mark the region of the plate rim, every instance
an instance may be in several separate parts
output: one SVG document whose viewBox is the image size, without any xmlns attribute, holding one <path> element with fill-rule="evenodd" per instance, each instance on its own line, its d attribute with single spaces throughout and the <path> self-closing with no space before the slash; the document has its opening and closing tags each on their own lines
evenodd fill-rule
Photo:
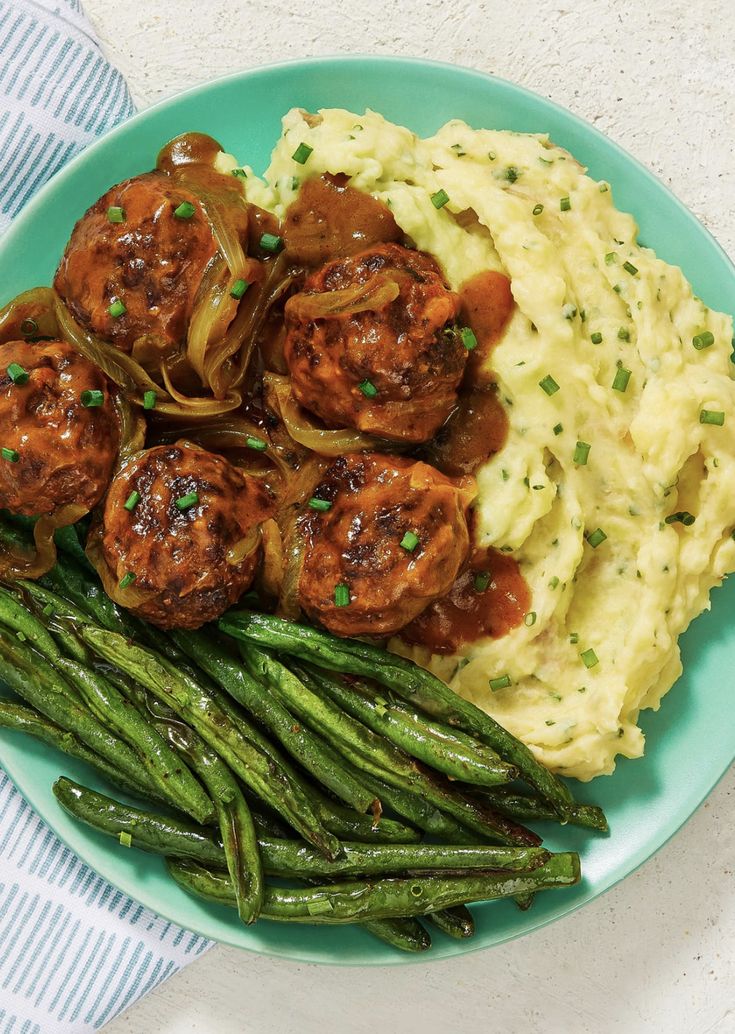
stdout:
<svg viewBox="0 0 735 1034">
<path fill-rule="evenodd" d="M 456 73 L 485 84 L 492 82 L 532 103 L 536 110 L 548 110 L 570 122 L 586 135 L 602 142 L 638 173 L 665 193 L 687 223 L 705 236 L 709 245 L 724 263 L 735 284 L 735 264 L 715 236 L 677 196 L 660 177 L 616 141 L 568 108 L 508 79 L 470 67 L 450 62 L 388 54 L 353 53 L 294 59 L 259 65 L 213 78 L 162 98 L 104 134 L 76 156 L 46 182 L 13 221 L 0 241 L 0 254 L 10 250 L 36 211 L 66 180 L 75 178 L 77 168 L 95 157 L 96 149 L 163 110 L 224 84 L 242 82 L 266 74 L 369 62 L 375 65 L 408 66 Z M 681 818 L 677 818 L 665 826 L 666 834 L 654 847 L 644 846 L 633 855 L 633 864 L 623 863 L 624 871 L 608 877 L 554 912 L 517 931 L 511 930 L 493 940 L 491 944 L 474 942 L 451 942 L 445 950 L 439 942 L 428 953 L 415 955 L 405 953 L 355 958 L 341 954 L 329 959 L 317 956 L 313 951 L 244 944 L 235 938 L 218 934 L 215 941 L 264 957 L 323 965 L 345 966 L 426 964 L 496 947 L 537 931 L 572 914 L 587 904 L 601 897 L 647 862 L 673 838 L 691 818 L 729 770 L 735 758 L 735 753 L 696 797 L 696 804 Z M 0 734 L 0 764 L 23 797 L 27 799 L 41 819 L 63 843 L 86 865 L 98 872 L 83 845 L 62 833 L 38 810 L 33 789 L 27 791 L 22 772 L 19 778 L 7 768 L 2 749 L 5 735 Z M 182 920 L 159 906 L 155 898 L 155 888 L 140 887 L 140 891 L 132 891 L 115 877 L 99 873 L 111 885 L 157 914 L 181 926 Z M 186 929 L 212 940 L 212 934 L 202 925 L 186 921 Z"/>
</svg>

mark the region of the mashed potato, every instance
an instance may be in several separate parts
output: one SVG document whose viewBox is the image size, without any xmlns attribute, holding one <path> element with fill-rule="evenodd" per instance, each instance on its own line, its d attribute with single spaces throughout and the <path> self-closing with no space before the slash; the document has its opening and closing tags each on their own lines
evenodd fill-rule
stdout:
<svg viewBox="0 0 735 1034">
<path fill-rule="evenodd" d="M 249 199 L 282 217 L 304 179 L 327 172 L 349 174 L 352 185 L 386 202 L 414 245 L 437 257 L 453 289 L 482 270 L 498 269 L 510 276 L 517 311 L 490 360 L 511 425 L 506 446 L 478 471 L 477 527 L 480 543 L 513 553 L 532 592 L 532 604 L 523 624 L 501 639 L 476 641 L 460 657 L 432 657 L 418 647 L 409 652 L 524 740 L 552 770 L 585 779 L 613 771 L 616 755 L 640 756 L 645 743 L 637 722 L 640 708 L 656 707 L 681 672 L 677 637 L 708 604 L 709 591 L 735 566 L 733 485 L 735 481 L 735 410 L 730 317 L 711 311 L 695 296 L 681 272 L 636 243 L 635 220 L 615 209 L 609 185 L 589 179 L 575 159 L 542 136 L 475 130 L 456 120 L 424 140 L 376 115 L 326 109 L 318 120 L 294 109 L 284 118 L 284 130 L 263 181 L 250 173 L 245 183 Z M 291 158 L 301 142 L 313 149 L 303 166 Z M 512 685 L 492 693 L 488 681 L 508 674 Z M 431 198 L 441 190 L 450 200 L 437 209 Z"/>
</svg>

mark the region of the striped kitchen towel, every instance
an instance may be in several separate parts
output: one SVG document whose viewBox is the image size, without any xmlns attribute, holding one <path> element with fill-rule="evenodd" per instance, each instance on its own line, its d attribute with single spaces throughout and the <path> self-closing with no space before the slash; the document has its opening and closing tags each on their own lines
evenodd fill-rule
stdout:
<svg viewBox="0 0 735 1034">
<path fill-rule="evenodd" d="M 207 948 L 208 942 L 161 919 L 110 886 L 64 847 L 27 804 L 4 772 L 0 771 L 0 1034 L 70 1034 L 99 1028 Z M 134 112 L 123 77 L 103 57 L 78 0 L 0 0 L 0 234 L 31 195 L 63 165 L 96 137 Z"/>
</svg>

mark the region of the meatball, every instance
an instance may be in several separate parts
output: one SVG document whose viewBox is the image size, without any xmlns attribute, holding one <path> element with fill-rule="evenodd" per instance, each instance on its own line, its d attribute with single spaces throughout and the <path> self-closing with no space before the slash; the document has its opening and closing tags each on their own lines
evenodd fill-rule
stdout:
<svg viewBox="0 0 735 1034">
<path fill-rule="evenodd" d="M 151 172 L 113 186 L 77 222 L 56 273 L 54 286 L 81 325 L 128 353 L 139 336 L 152 335 L 162 353 L 169 354 L 184 340 L 193 305 L 204 271 L 218 250 L 209 224 L 196 197 L 159 172 Z"/>
<path fill-rule="evenodd" d="M 304 537 L 304 556 L 298 591 L 299 604 L 308 615 L 337 635 L 389 635 L 402 628 L 437 598 L 449 590 L 467 556 L 470 543 L 466 514 L 474 493 L 473 479 L 450 480 L 427 464 L 393 456 L 365 453 L 342 456 L 326 470 L 306 511 L 298 518 L 297 528 Z"/>
<path fill-rule="evenodd" d="M 240 471 L 223 458 L 181 441 L 173 446 L 157 446 L 131 457 L 113 481 L 107 497 L 100 533 L 101 559 L 112 576 L 123 588 L 130 585 L 135 602 L 132 611 L 161 628 L 197 628 L 220 615 L 246 591 L 252 581 L 260 556 L 260 524 L 273 510 L 271 495 L 259 480 Z"/>
<path fill-rule="evenodd" d="M 52 514 L 67 504 L 74 504 L 89 510 L 100 501 L 110 481 L 119 446 L 120 431 L 108 380 L 101 370 L 61 340 L 39 342 L 11 341 L 0 348 L 0 445 L 3 451 L 0 461 L 0 507 L 25 516 Z"/>
<path fill-rule="evenodd" d="M 391 243 L 371 247 L 353 256 L 329 262 L 306 279 L 303 292 L 290 298 L 285 307 L 286 336 L 285 356 L 291 376 L 293 393 L 298 402 L 332 427 L 349 426 L 386 439 L 418 443 L 430 439 L 451 412 L 468 355 L 454 322 L 460 310 L 460 297 L 446 288 L 438 267 L 431 256 Z"/>
</svg>

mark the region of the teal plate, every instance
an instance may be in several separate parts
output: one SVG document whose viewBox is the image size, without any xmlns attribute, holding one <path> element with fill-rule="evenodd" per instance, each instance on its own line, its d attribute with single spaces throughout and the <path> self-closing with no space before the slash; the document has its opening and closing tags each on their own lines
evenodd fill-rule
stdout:
<svg viewBox="0 0 735 1034">
<path fill-rule="evenodd" d="M 512 84 L 466 69 L 398 58 L 355 58 L 313 60 L 262 68 L 225 78 L 163 102 L 110 133 L 57 175 L 24 210 L 0 245 L 1 302 L 31 286 L 49 283 L 76 218 L 112 184 L 152 167 L 161 144 L 181 132 L 199 130 L 213 135 L 227 149 L 258 170 L 264 168 L 279 133 L 281 116 L 294 105 L 313 110 L 326 106 L 375 110 L 421 134 L 430 134 L 451 118 L 461 118 L 476 127 L 547 133 L 589 167 L 592 175 L 610 181 L 617 206 L 636 215 L 643 240 L 668 262 L 679 264 L 707 305 L 728 311 L 735 297 L 735 270 L 714 240 L 658 180 L 612 142 L 568 112 Z M 419 959 L 448 957 L 504 942 L 555 920 L 596 897 L 649 858 L 696 809 L 735 758 L 735 723 L 727 719 L 732 705 L 731 673 L 735 668 L 735 638 L 728 619 L 735 604 L 735 583 L 715 591 L 714 610 L 700 617 L 682 640 L 684 675 L 665 699 L 660 713 L 643 715 L 648 748 L 644 759 L 620 762 L 615 775 L 578 788 L 580 798 L 597 800 L 608 813 L 612 833 L 603 837 L 574 829 L 538 828 L 553 849 L 573 848 L 582 854 L 584 880 L 576 889 L 539 894 L 531 910 L 523 914 L 509 901 L 476 906 L 477 934 L 470 942 L 456 942 L 436 932 L 432 951 Z M 265 954 L 310 962 L 364 964 L 409 962 L 416 958 L 395 952 L 358 929 L 289 926 L 265 922 L 245 929 L 231 910 L 191 899 L 168 879 L 161 860 L 121 846 L 72 822 L 57 806 L 50 785 L 61 772 L 105 789 L 89 769 L 23 736 L 0 733 L 0 762 L 36 810 L 74 851 L 114 885 L 165 917 L 213 939 Z"/>
</svg>

